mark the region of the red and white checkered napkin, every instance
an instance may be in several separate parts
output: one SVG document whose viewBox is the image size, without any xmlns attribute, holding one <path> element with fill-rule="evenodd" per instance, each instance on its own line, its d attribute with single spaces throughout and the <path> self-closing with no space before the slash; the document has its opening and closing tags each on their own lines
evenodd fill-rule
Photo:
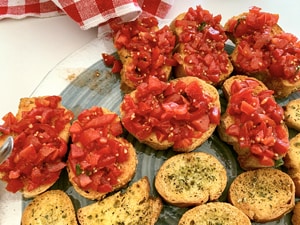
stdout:
<svg viewBox="0 0 300 225">
<path fill-rule="evenodd" d="M 134 19 L 142 13 L 151 14 L 163 19 L 171 7 L 174 0 L 0 0 L 0 19 L 7 18 L 13 18 L 20 19 L 28 16 L 43 17 L 58 16 L 56 15 L 66 14 L 72 18 L 84 30 L 100 25 L 100 26 L 112 20 L 117 19 L 121 21 L 129 21 Z"/>
</svg>

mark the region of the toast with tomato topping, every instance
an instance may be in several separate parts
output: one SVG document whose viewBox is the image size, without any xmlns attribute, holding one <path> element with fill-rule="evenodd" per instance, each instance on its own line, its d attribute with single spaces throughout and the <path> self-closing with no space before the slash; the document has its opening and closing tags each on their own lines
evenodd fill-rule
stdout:
<svg viewBox="0 0 300 225">
<path fill-rule="evenodd" d="M 73 118 L 73 113 L 62 105 L 60 96 L 39 96 L 41 97 L 23 98 L 20 101 L 18 112 L 15 117 L 12 113 L 8 113 L 4 118 L 5 123 L 1 127 L 5 128 L 0 138 L 2 140 L 8 135 L 14 136 L 14 147 L 11 155 L 4 163 L 0 165 L 0 178 L 7 183 L 6 189 L 11 192 L 21 191 L 24 197 L 29 198 L 33 197 L 45 191 L 49 188 L 58 180 L 61 171 L 65 166 L 64 158 L 67 152 L 67 145 L 69 138 L 69 132 L 70 122 Z"/>
<path fill-rule="evenodd" d="M 72 142 L 67 164 L 67 168 L 70 181 L 77 192 L 84 197 L 92 200 L 104 198 L 107 194 L 123 187 L 131 180 L 135 173 L 137 164 L 137 158 L 135 150 L 132 144 L 122 137 L 123 129 L 118 115 L 105 108 L 95 106 L 88 109 L 84 110 L 79 114 L 77 119 L 72 124 L 70 131 Z"/>
<path fill-rule="evenodd" d="M 284 32 L 282 28 L 278 24 L 279 15 L 265 12 L 262 12 L 259 7 L 253 7 L 247 12 L 233 17 L 226 22 L 225 29 L 228 36 L 236 45 L 234 50 L 231 55 L 232 62 L 237 73 L 252 76 L 264 82 L 269 89 L 274 90 L 275 97 L 281 98 L 286 97 L 292 93 L 300 89 L 300 58 L 299 53 L 300 41 L 292 34 Z"/>
<path fill-rule="evenodd" d="M 287 127 L 284 122 L 284 112 L 282 107 L 277 104 L 273 96 L 273 91 L 268 89 L 263 83 L 255 78 L 241 75 L 236 75 L 226 80 L 222 87 L 224 95 L 228 101 L 226 110 L 221 116 L 221 122 L 217 129 L 220 137 L 224 141 L 233 146 L 233 148 L 238 155 L 238 160 L 241 167 L 245 170 L 267 167 L 277 166 L 288 151 L 289 145 L 289 135 Z"/>
<path fill-rule="evenodd" d="M 167 81 L 170 76 L 172 68 L 175 62 L 172 58 L 172 53 L 175 46 L 175 36 L 168 26 L 165 26 L 159 29 L 158 20 L 154 17 L 146 17 L 142 18 L 139 18 L 133 21 L 121 24 L 112 25 L 114 45 L 116 49 L 123 66 L 120 72 L 121 78 L 121 89 L 126 93 L 136 89 L 137 86 L 141 83 L 147 81 L 149 76 L 154 76 L 163 81 Z"/>
<path fill-rule="evenodd" d="M 200 224 L 204 221 L 209 221 L 209 223 L 214 224 L 238 225 L 251 225 L 251 221 L 242 211 L 228 203 L 222 202 L 212 202 L 197 206 L 185 212 L 180 219 L 178 225 L 183 225 Z"/>
<path fill-rule="evenodd" d="M 284 165 L 287 169 L 287 172 L 290 176 L 294 182 L 296 189 L 296 197 L 300 197 L 300 133 L 295 136 L 296 137 L 291 138 L 290 142 L 290 146 L 289 150 L 284 159 Z"/>
<path fill-rule="evenodd" d="M 35 197 L 25 208 L 22 214 L 21 225 L 35 225 L 39 224 L 56 225 L 77 225 L 77 220 L 74 207 L 72 202 L 69 196 L 64 192 L 60 190 L 49 190 Z"/>
<path fill-rule="evenodd" d="M 83 225 L 89 225 L 108 224 L 117 225 L 121 224 L 128 225 L 133 224 L 154 225 L 158 218 L 163 207 L 161 199 L 158 197 L 154 197 L 150 196 L 150 186 L 149 181 L 147 177 L 144 177 L 137 181 L 136 181 L 124 191 L 120 191 L 114 194 L 109 196 L 102 200 L 79 209 L 77 212 L 77 216 L 80 224 Z"/>
<path fill-rule="evenodd" d="M 121 117 L 121 121 L 125 128 L 129 132 L 141 142 L 146 144 L 156 150 L 164 150 L 172 147 L 174 151 L 183 152 L 188 152 L 192 151 L 208 139 L 214 131 L 220 120 L 220 107 L 219 94 L 215 87 L 196 77 L 184 77 L 171 80 L 169 83 L 163 82 L 154 77 L 150 78 L 148 82 L 142 84 L 134 91 L 129 94 L 125 95 L 120 107 Z"/>
<path fill-rule="evenodd" d="M 230 75 L 233 70 L 233 66 L 225 49 L 225 43 L 228 39 L 226 35 L 223 27 L 220 23 L 221 19 L 221 15 L 213 16 L 209 11 L 204 9 L 200 6 L 198 6 L 194 9 L 189 7 L 188 11 L 177 16 L 170 26 L 176 35 L 177 37 L 177 43 L 174 56 L 178 63 L 178 64 L 175 68 L 175 77 L 194 76 L 204 80 L 210 84 L 216 86 L 222 83 Z"/>
<path fill-rule="evenodd" d="M 188 153 L 184 153 L 176 155 L 166 160 L 157 172 L 155 179 L 155 186 L 157 191 L 164 200 L 170 204 L 180 207 L 188 207 L 203 204 L 207 202 L 217 200 L 222 195 L 227 183 L 227 178 L 226 169 L 218 159 L 211 155 L 203 152 L 192 152 Z"/>
<path fill-rule="evenodd" d="M 252 220 L 256 222 L 263 223 L 280 219 L 283 216 L 293 210 L 295 203 L 295 187 L 293 182 L 289 175 L 280 170 L 273 168 L 261 168 L 259 169 L 243 172 L 234 179 L 229 188 L 228 195 L 228 199 L 231 204 L 242 211 Z"/>
<path fill-rule="evenodd" d="M 285 120 L 286 125 L 290 128 L 292 128 L 300 132 L 300 99 L 294 99 L 287 103 L 283 108 L 284 108 Z"/>
</svg>

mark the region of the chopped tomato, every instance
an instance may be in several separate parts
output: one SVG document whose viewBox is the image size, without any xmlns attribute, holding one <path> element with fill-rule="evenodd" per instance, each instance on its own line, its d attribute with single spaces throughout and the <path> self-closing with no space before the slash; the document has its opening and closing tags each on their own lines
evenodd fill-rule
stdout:
<svg viewBox="0 0 300 225">
<path fill-rule="evenodd" d="M 158 140 L 163 141 L 167 140 L 173 143 L 175 149 L 180 146 L 185 146 L 193 140 L 191 139 L 201 137 L 204 132 L 206 132 L 211 124 L 219 125 L 220 119 L 220 107 L 211 103 L 215 100 L 206 93 L 196 81 L 188 84 L 180 80 L 166 84 L 165 82 L 160 81 L 156 78 L 151 78 L 148 82 L 141 85 L 136 89 L 135 96 L 125 95 L 120 107 L 124 113 L 121 119 L 123 124 L 126 129 L 141 141 L 145 140 L 151 135 L 155 134 Z M 161 87 L 159 90 L 157 87 Z"/>
<path fill-rule="evenodd" d="M 165 81 L 169 78 L 165 68 L 169 66 L 176 64 L 176 61 L 173 59 L 172 52 L 175 46 L 175 36 L 169 27 L 170 26 L 165 26 L 160 29 L 157 28 L 158 20 L 154 17 L 142 17 L 133 21 L 121 24 L 112 24 L 113 35 L 114 39 L 114 44 L 117 50 L 126 49 L 130 54 L 126 60 L 130 59 L 130 66 L 122 67 L 122 63 L 119 61 L 113 61 L 112 71 L 121 72 L 127 79 L 131 81 L 135 88 L 142 83 L 147 81 L 150 76 L 155 76 L 160 80 Z M 111 59 L 107 59 L 108 61 L 112 61 Z"/>
<path fill-rule="evenodd" d="M 25 186 L 30 191 L 42 186 L 40 185 L 50 184 L 58 179 L 60 171 L 66 166 L 62 161 L 67 151 L 67 146 L 66 141 L 59 137 L 60 133 L 73 117 L 73 113 L 70 111 L 62 108 L 58 108 L 62 97 L 56 96 L 43 97 L 35 98 L 35 107 L 28 111 L 23 112 L 20 119 L 17 120 L 10 112 L 5 118 L 5 126 L 9 127 L 9 131 L 14 135 L 14 147 L 11 155 L 4 163 L 0 165 L 0 173 L 9 174 L 2 179 L 8 183 L 6 189 L 9 191 L 15 192 L 21 189 Z"/>
<path fill-rule="evenodd" d="M 73 144 L 71 144 L 71 148 L 68 159 L 69 165 L 76 176 L 75 175 L 74 182 L 81 188 L 87 191 L 91 190 L 105 192 L 110 192 L 117 183 L 118 178 L 123 172 L 120 168 L 120 163 L 126 162 L 128 159 L 128 147 L 122 142 L 127 143 L 124 139 L 121 143 L 117 137 L 123 133 L 122 126 L 117 114 L 113 113 L 105 113 L 101 107 L 92 107 L 89 109 L 84 110 L 78 115 L 78 119 L 74 123 L 76 127 L 70 130 Z M 80 126 L 80 129 L 75 128 Z"/>
<path fill-rule="evenodd" d="M 179 35 L 178 39 L 182 46 L 179 52 L 174 54 L 174 58 L 178 64 L 183 66 L 186 74 L 190 76 L 195 76 L 213 84 L 217 84 L 220 80 L 220 75 L 228 72 L 228 55 L 225 51 L 224 48 L 227 37 L 224 30 L 220 24 L 221 15 L 213 16 L 209 11 L 198 6 L 194 9 L 190 8 L 183 18 L 175 21 L 175 27 L 183 31 Z"/>
<path fill-rule="evenodd" d="M 283 156 L 287 153 L 289 146 L 287 130 L 282 126 L 283 114 L 282 107 L 277 104 L 272 94 L 272 91 L 262 91 L 258 93 L 254 92 L 256 85 L 255 83 L 249 81 L 236 81 L 232 84 L 231 91 L 231 96 L 226 110 L 229 115 L 233 116 L 235 122 L 226 129 L 226 134 L 236 137 L 241 148 L 248 148 L 251 153 L 260 160 L 261 164 L 265 166 L 273 166 L 276 159 Z"/>
</svg>

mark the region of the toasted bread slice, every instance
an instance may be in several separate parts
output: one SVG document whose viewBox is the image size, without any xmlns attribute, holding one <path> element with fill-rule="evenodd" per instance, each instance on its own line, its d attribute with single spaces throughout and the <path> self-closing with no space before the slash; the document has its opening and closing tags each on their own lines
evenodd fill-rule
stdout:
<svg viewBox="0 0 300 225">
<path fill-rule="evenodd" d="M 197 206 L 185 212 L 181 218 L 178 224 L 179 225 L 204 224 L 215 224 L 238 225 L 251 225 L 251 221 L 242 211 L 228 203 L 222 202 L 212 202 Z"/>
<path fill-rule="evenodd" d="M 21 225 L 39 225 L 43 224 L 52 225 L 77 225 L 77 221 L 74 207 L 71 200 L 68 195 L 64 192 L 60 190 L 49 190 L 35 197 L 25 208 L 23 212 L 21 221 Z"/>
<path fill-rule="evenodd" d="M 292 225 L 296 225 L 300 224 L 300 202 L 297 202 L 295 205 L 294 209 L 293 210 L 293 214 L 291 219 Z"/>
<path fill-rule="evenodd" d="M 232 64 L 228 54 L 224 49 L 227 37 L 220 22 L 221 17 L 216 16 L 214 17 L 209 11 L 197 6 L 195 9 L 191 8 L 186 12 L 178 15 L 172 22 L 170 26 L 176 35 L 177 37 L 177 44 L 175 50 L 175 58 L 179 64 L 175 68 L 175 77 L 194 76 L 204 80 L 210 84 L 216 86 L 222 83 L 227 78 L 228 78 L 233 70 Z M 212 31 L 216 32 L 217 36 L 211 35 Z"/>
<path fill-rule="evenodd" d="M 266 167 L 275 166 L 277 160 L 281 160 L 285 155 L 288 150 L 289 141 L 288 140 L 288 129 L 283 121 L 283 109 L 275 101 L 273 96 L 271 95 L 263 100 L 263 97 L 257 98 L 269 92 L 268 91 L 267 87 L 260 81 L 255 78 L 242 75 L 235 75 L 225 81 L 222 88 L 224 95 L 228 100 L 228 104 L 226 110 L 222 115 L 220 124 L 217 129 L 221 139 L 232 146 L 237 153 L 240 166 L 245 170 Z M 244 91 L 233 95 L 231 91 L 235 82 L 242 84 L 245 82 L 249 84 Z M 243 102 L 246 105 L 250 104 L 253 110 L 250 114 L 245 108 L 241 108 Z M 271 129 L 275 131 L 270 135 L 263 129 Z M 257 138 L 254 134 L 255 132 L 258 136 L 261 132 L 265 132 L 261 138 Z M 262 123 L 254 118 L 264 117 L 263 123 Z M 270 155 L 266 155 L 265 149 L 269 150 L 266 152 L 272 151 Z M 264 142 L 269 138 L 273 140 L 273 142 Z M 257 129 L 265 122 L 266 126 Z M 275 135 L 274 133 L 279 132 L 280 129 L 280 136 Z M 251 83 L 255 83 L 255 87 L 250 87 Z M 279 152 L 278 142 L 282 148 Z M 233 132 L 232 128 L 236 128 L 236 132 Z M 272 114 L 278 112 L 279 113 L 274 115 Z M 259 146 L 259 150 L 255 148 Z M 232 107 L 236 105 L 235 109 Z M 271 102 L 267 104 L 266 102 Z"/>
<path fill-rule="evenodd" d="M 287 126 L 294 129 L 298 131 L 300 131 L 300 99 L 294 99 L 289 102 L 284 106 L 285 114 L 285 122 Z"/>
<path fill-rule="evenodd" d="M 161 82 L 154 78 L 136 90 L 125 96 L 120 108 L 121 116 L 121 120 L 125 128 L 141 142 L 144 143 L 157 150 L 164 150 L 172 147 L 174 151 L 183 152 L 190 152 L 207 140 L 214 131 L 219 122 L 220 106 L 219 94 L 215 87 L 196 77 L 189 76 L 175 79 L 170 81 L 169 83 Z M 153 110 L 143 111 L 146 107 Z M 196 122 L 199 126 L 195 127 Z M 207 120 L 203 120 L 205 117 Z"/>
<path fill-rule="evenodd" d="M 69 134 L 70 122 L 73 117 L 73 113 L 62 105 L 60 96 L 39 96 L 41 97 L 21 98 L 18 111 L 15 117 L 16 121 L 11 127 L 9 135 L 13 136 L 15 140 L 15 147 L 10 158 L 0 166 L 7 172 L 0 171 L 0 178 L 7 179 L 8 170 L 7 169 L 8 163 L 13 161 L 14 165 L 11 172 L 18 172 L 18 165 L 21 166 L 20 163 L 13 160 L 20 157 L 20 152 L 24 150 L 31 146 L 34 146 L 34 152 L 28 153 L 33 157 L 39 157 L 31 161 L 27 161 L 27 169 L 23 172 L 26 174 L 22 180 L 23 185 L 9 186 L 9 180 L 7 189 L 13 192 L 17 191 L 17 186 L 23 186 L 20 190 L 25 198 L 31 198 L 46 191 L 48 189 L 54 184 L 59 177 L 59 174 L 64 165 L 63 159 L 67 151 L 67 145 L 69 138 Z M 56 164 L 60 165 L 60 169 L 54 172 L 55 174 L 45 179 L 46 172 L 43 168 L 50 168 Z M 36 175 L 40 171 L 42 177 L 34 179 L 44 180 L 38 186 L 34 185 L 31 180 L 35 171 Z M 50 152 L 53 150 L 51 144 L 58 148 L 56 156 Z M 4 140 L 8 134 L 0 137 L 0 142 Z M 48 135 L 52 137 L 50 140 L 46 139 Z M 32 169 L 32 175 L 27 171 Z"/>
<path fill-rule="evenodd" d="M 156 189 L 163 199 L 170 204 L 181 207 L 185 207 L 199 205 L 210 201 L 217 200 L 223 192 L 227 183 L 227 175 L 224 166 L 212 155 L 202 152 L 191 152 L 189 153 L 184 153 L 176 155 L 166 160 L 157 173 L 155 180 L 155 185 Z"/>
<path fill-rule="evenodd" d="M 134 146 L 124 138 L 120 137 L 122 130 L 120 119 L 117 114 L 105 108 L 92 107 L 87 114 L 87 118 L 92 119 L 90 114 L 92 114 L 101 121 L 93 127 L 94 131 L 101 133 L 107 132 L 107 136 L 101 136 L 91 142 L 91 147 L 86 146 L 84 143 L 80 142 L 81 138 L 80 135 L 84 136 L 85 131 L 81 131 L 78 133 L 74 132 L 78 137 L 73 136 L 73 132 L 71 130 L 72 141 L 73 141 L 67 163 L 67 168 L 69 179 L 74 188 L 79 194 L 88 199 L 97 200 L 104 198 L 108 193 L 119 189 L 123 187 L 131 180 L 135 173 L 137 165 L 137 155 Z M 105 189 L 95 188 L 94 185 L 106 185 L 103 179 L 108 179 L 108 183 L 113 179 L 110 174 L 115 174 L 116 178 L 116 182 L 110 183 L 111 189 L 109 190 Z M 103 120 L 99 112 L 101 111 L 105 117 L 105 115 L 110 115 L 115 116 L 114 121 L 108 122 L 107 126 L 102 124 Z M 90 177 L 91 181 L 90 186 L 86 186 L 80 182 L 83 175 Z M 88 130 L 91 128 L 85 128 L 83 121 L 87 120 L 83 118 L 82 121 L 77 120 L 73 122 L 72 126 L 79 123 L 83 130 Z M 118 136 L 113 136 L 116 135 L 107 131 L 107 130 L 116 128 L 111 128 L 112 124 L 115 124 L 114 127 L 119 127 Z M 73 151 L 76 152 L 79 146 L 82 152 L 82 157 L 73 157 Z M 96 157 L 100 158 L 93 164 L 93 159 L 89 158 L 92 153 Z M 105 143 L 101 143 L 102 138 L 110 140 Z M 126 159 L 118 158 L 124 156 L 125 155 Z M 84 114 L 80 114 L 79 117 L 83 117 Z M 73 149 L 73 145 L 78 146 Z M 113 158 L 117 158 L 111 162 L 110 162 Z M 119 151 L 118 147 L 122 147 Z M 96 116 L 98 112 L 99 117 Z M 80 167 L 80 173 L 78 171 Z M 102 178 L 97 178 L 99 176 Z"/>
<path fill-rule="evenodd" d="M 292 210 L 295 204 L 295 186 L 289 175 L 277 169 L 271 168 L 263 168 L 250 171 L 244 172 L 236 177 L 230 186 L 228 194 L 228 199 L 233 205 L 241 210 L 252 220 L 256 222 L 265 222 L 277 220 Z"/>
<path fill-rule="evenodd" d="M 290 140 L 290 146 L 289 150 L 284 159 L 284 165 L 287 169 L 287 172 L 290 176 L 294 182 L 296 190 L 296 197 L 300 197 L 300 133 L 298 134 Z"/>
<path fill-rule="evenodd" d="M 231 60 L 237 73 L 252 76 L 262 81 L 269 89 L 274 90 L 275 97 L 281 98 L 286 97 L 292 93 L 300 89 L 300 84 L 299 65 L 300 59 L 297 52 L 300 43 L 294 35 L 284 32 L 282 28 L 277 24 L 279 18 L 278 14 L 273 14 L 265 12 L 261 12 L 259 7 L 254 7 L 247 12 L 233 17 L 227 21 L 224 27 L 228 36 L 236 45 L 235 49 L 231 54 Z M 263 16 L 264 21 L 260 20 Z M 277 43 L 286 43 L 283 45 Z M 280 55 L 276 54 L 280 51 Z"/>
<path fill-rule="evenodd" d="M 168 26 L 166 26 L 159 28 L 157 19 L 153 16 L 148 18 L 137 18 L 136 20 L 124 23 L 121 25 L 113 26 L 114 33 L 113 38 L 116 49 L 123 66 L 120 72 L 121 78 L 121 85 L 120 87 L 123 92 L 128 93 L 136 89 L 139 84 L 147 81 L 149 76 L 154 76 L 163 81 L 167 81 L 170 77 L 173 63 L 172 54 L 175 44 L 175 36 Z"/>
<path fill-rule="evenodd" d="M 126 225 L 133 224 L 154 225 L 158 218 L 162 209 L 162 203 L 160 198 L 155 198 L 150 196 L 150 185 L 147 177 L 144 177 L 139 180 L 135 182 L 130 186 L 123 192 L 120 191 L 97 202 L 79 209 L 77 212 L 77 216 L 80 224 L 83 225 L 91 225 L 106 224 L 117 225 L 122 224 Z"/>
</svg>

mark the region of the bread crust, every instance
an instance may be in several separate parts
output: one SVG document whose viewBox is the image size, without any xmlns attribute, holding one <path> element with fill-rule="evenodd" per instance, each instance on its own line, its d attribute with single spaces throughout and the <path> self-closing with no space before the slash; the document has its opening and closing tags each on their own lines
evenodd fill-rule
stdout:
<svg viewBox="0 0 300 225">
<path fill-rule="evenodd" d="M 277 220 L 292 210 L 295 204 L 295 186 L 291 178 L 285 173 L 277 169 L 271 168 L 263 168 L 244 172 L 237 176 L 231 184 L 228 193 L 228 201 L 241 210 L 252 220 L 256 222 L 267 222 Z"/>
<path fill-rule="evenodd" d="M 180 219 L 178 225 L 204 224 L 208 224 L 208 220 L 211 224 L 215 224 L 238 225 L 251 225 L 250 219 L 240 210 L 232 205 L 228 203 L 222 202 L 211 202 L 201 205 L 200 205 L 186 211 Z"/>
<path fill-rule="evenodd" d="M 231 145 L 238 155 L 238 160 L 240 165 L 244 170 L 248 170 L 266 167 L 270 167 L 267 165 L 262 165 L 258 157 L 257 157 L 251 153 L 249 148 L 240 146 L 238 138 L 227 134 L 226 130 L 233 124 L 235 123 L 235 118 L 229 114 L 226 110 L 221 116 L 220 124 L 217 128 L 218 133 L 221 139 L 222 140 Z M 222 89 L 225 97 L 229 102 L 231 97 L 230 91 L 231 86 L 236 79 L 242 81 L 248 79 L 258 82 L 260 84 L 252 92 L 256 94 L 269 89 L 264 85 L 264 83 L 260 81 L 255 78 L 242 75 L 235 75 L 226 80 L 223 84 Z M 285 124 L 286 123 L 281 123 L 280 127 L 282 127 L 288 138 L 288 129 Z M 278 159 L 286 155 L 284 154 L 278 155 Z"/>
<path fill-rule="evenodd" d="M 22 118 L 22 113 L 31 111 L 32 110 L 36 107 L 35 101 L 38 99 L 42 101 L 47 98 L 52 96 L 38 96 L 40 97 L 21 98 L 20 101 L 18 108 L 18 113 L 17 111 L 16 118 L 19 122 Z M 28 184 L 25 184 L 24 188 L 20 191 L 25 198 L 32 198 L 44 192 L 50 188 L 56 181 L 53 182 L 48 184 L 41 185 L 33 190 L 28 191 Z M 69 138 L 69 133 L 70 123 L 67 123 L 64 127 L 64 128 L 59 134 L 59 138 L 60 138 L 66 143 L 68 142 Z M 59 102 L 57 108 L 61 108 L 65 110 L 65 112 L 70 111 L 67 109 Z M 0 143 L 4 141 L 8 135 L 5 135 L 0 137 Z M 0 173 L 0 178 L 1 178 L 5 175 L 4 173 Z M 17 134 L 12 133 L 11 135 L 15 138 Z"/>
<path fill-rule="evenodd" d="M 122 172 L 120 176 L 118 178 L 118 182 L 117 184 L 113 186 L 113 190 L 110 192 L 118 190 L 124 187 L 128 184 L 135 174 L 136 169 L 138 161 L 137 158 L 136 152 L 134 146 L 124 138 L 122 137 L 115 137 L 113 138 L 119 142 L 119 143 L 127 148 L 128 160 L 122 163 L 118 163 L 118 166 Z M 76 175 L 71 168 L 71 165 L 69 159 L 67 162 L 67 168 L 69 180 L 70 182 L 73 186 L 76 191 L 77 192 L 82 196 L 88 199 L 93 200 L 99 200 L 104 198 L 108 193 L 109 192 L 101 192 L 90 189 L 91 190 L 83 190 L 80 186 L 79 187 L 73 179 L 77 176 Z M 103 107 L 101 108 L 104 114 L 109 114 L 114 113 L 109 110 Z M 120 122 L 120 118 L 118 117 L 117 117 L 116 121 Z M 80 143 L 73 143 L 81 146 L 83 145 Z"/>
<path fill-rule="evenodd" d="M 284 165 L 287 169 L 287 173 L 289 174 L 293 181 L 295 185 L 296 190 L 296 194 L 295 192 L 296 197 L 300 197 L 300 133 L 294 137 L 290 139 L 290 146 L 289 150 L 284 159 Z"/>
<path fill-rule="evenodd" d="M 173 147 L 173 150 L 177 152 L 190 152 L 205 142 L 212 134 L 216 128 L 218 124 L 210 123 L 207 131 L 203 133 L 201 137 L 192 139 L 192 144 L 184 148 L 174 148 L 173 146 L 174 144 L 175 143 L 167 140 L 159 141 L 155 133 L 151 133 L 147 138 L 143 140 L 138 140 L 141 142 L 146 144 L 156 150 L 165 150 L 171 147 Z M 182 81 L 187 84 L 194 82 L 196 82 L 203 88 L 203 92 L 204 92 L 213 98 L 213 102 L 210 103 L 210 107 L 216 107 L 220 110 L 220 105 L 219 94 L 216 88 L 213 86 L 198 78 L 189 76 L 188 77 L 184 77 L 171 80 L 170 83 L 175 84 L 179 81 Z M 136 102 L 136 98 L 137 90 L 130 92 L 129 94 Z M 120 108 L 121 116 L 121 122 L 123 117 L 125 117 L 126 112 L 123 111 L 121 106 Z M 122 102 L 121 105 L 122 107 Z M 136 136 L 135 137 L 138 139 Z"/>
<path fill-rule="evenodd" d="M 55 225 L 77 225 L 77 221 L 74 207 L 71 200 L 68 195 L 64 192 L 60 190 L 49 190 L 35 197 L 25 208 L 22 215 L 21 221 L 21 225 L 36 225 L 40 224 Z"/>
<path fill-rule="evenodd" d="M 185 47 L 185 43 L 180 41 L 179 36 L 183 34 L 185 31 L 180 27 L 175 26 L 176 22 L 177 21 L 184 20 L 187 13 L 187 12 L 179 14 L 172 22 L 171 21 L 170 27 L 173 31 L 177 37 L 177 42 L 175 50 L 176 53 L 179 53 L 181 58 L 185 59 L 186 56 L 190 56 L 186 52 Z M 229 77 L 233 70 L 234 69 L 229 56 L 228 57 L 228 62 L 226 67 L 227 71 L 217 75 L 219 75 L 219 79 L 218 81 L 208 80 L 210 79 L 205 79 L 206 82 L 215 86 L 218 86 L 223 83 L 223 81 Z M 174 68 L 174 73 L 176 78 L 188 76 L 187 70 L 188 69 L 192 71 L 195 70 L 189 64 L 184 61 L 183 63 L 178 63 Z M 207 55 L 207 53 L 206 52 L 199 49 L 195 49 L 195 52 L 198 51 L 198 57 L 202 57 L 203 54 Z M 196 77 L 201 78 L 201 76 L 205 76 L 205 74 L 208 70 L 208 67 L 206 70 L 203 68 L 204 71 L 202 75 L 195 75 Z M 211 45 L 211 48 L 214 48 L 216 46 Z M 208 11 L 203 9 L 199 8 L 200 9 L 204 11 Z M 213 26 L 212 24 L 208 24 L 206 25 Z M 219 24 L 222 29 L 224 28 Z M 196 64 L 194 68 L 196 68 L 197 65 Z M 214 41 L 213 39 L 210 41 Z M 207 38 L 206 35 L 205 38 Z"/>
<path fill-rule="evenodd" d="M 191 152 L 189 153 L 184 153 L 178 154 L 166 160 L 157 172 L 155 179 L 155 185 L 156 189 L 163 199 L 170 204 L 180 207 L 186 207 L 198 205 L 211 201 L 217 200 L 222 195 L 227 183 L 227 175 L 224 166 L 212 155 L 202 152 Z"/>
<path fill-rule="evenodd" d="M 295 205 L 294 209 L 293 210 L 292 218 L 291 219 L 292 225 L 296 225 L 300 224 L 300 202 L 297 202 Z"/>
</svg>

